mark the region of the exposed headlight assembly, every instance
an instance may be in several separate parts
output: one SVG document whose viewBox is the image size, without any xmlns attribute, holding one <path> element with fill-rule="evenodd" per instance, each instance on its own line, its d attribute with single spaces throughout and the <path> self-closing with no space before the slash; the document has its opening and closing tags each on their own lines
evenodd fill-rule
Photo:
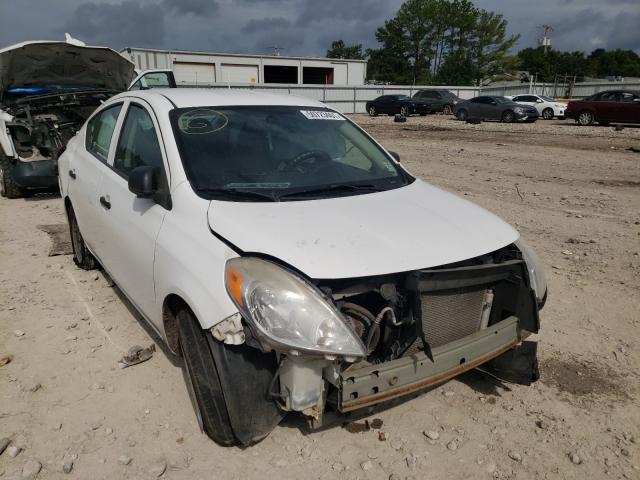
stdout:
<svg viewBox="0 0 640 480">
<path fill-rule="evenodd" d="M 515 107 L 514 110 L 515 113 L 522 114 L 524 111 L 525 110 L 521 107 Z"/>
<path fill-rule="evenodd" d="M 329 359 L 341 357 L 351 362 L 366 356 L 366 349 L 361 341 L 345 322 L 339 311 L 330 303 L 323 298 L 322 294 L 316 287 L 297 275 L 271 262 L 253 257 L 242 257 L 229 260 L 226 265 L 225 282 L 228 294 L 243 316 L 250 324 L 251 330 L 263 346 L 294 355 L 319 355 Z"/>
<path fill-rule="evenodd" d="M 547 282 L 542 264 L 539 258 L 533 249 L 520 237 L 515 243 L 516 246 L 520 251 L 527 266 L 530 280 L 531 286 L 535 293 L 538 303 L 542 303 L 544 301 L 547 291 Z"/>
</svg>

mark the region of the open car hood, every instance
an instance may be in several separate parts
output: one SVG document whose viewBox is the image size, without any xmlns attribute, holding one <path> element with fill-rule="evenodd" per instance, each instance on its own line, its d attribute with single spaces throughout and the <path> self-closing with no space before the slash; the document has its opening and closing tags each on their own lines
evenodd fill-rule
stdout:
<svg viewBox="0 0 640 480">
<path fill-rule="evenodd" d="M 125 91 L 134 77 L 134 64 L 110 48 L 103 47 L 81 46 L 65 42 L 45 41 L 19 43 L 0 50 L 0 94 L 11 87 L 21 87 L 59 84 L 87 86 L 93 88 Z"/>
<path fill-rule="evenodd" d="M 459 197 L 417 179 L 409 186 L 383 192 L 328 199 L 281 202 L 251 202 L 211 201 L 208 212 L 209 225 L 212 231 L 247 254 L 257 253 L 277 258 L 314 279 L 328 279 L 351 278 L 394 273 L 438 266 L 464 260 L 494 251 L 516 241 L 520 235 L 512 227 L 491 213 Z"/>
</svg>

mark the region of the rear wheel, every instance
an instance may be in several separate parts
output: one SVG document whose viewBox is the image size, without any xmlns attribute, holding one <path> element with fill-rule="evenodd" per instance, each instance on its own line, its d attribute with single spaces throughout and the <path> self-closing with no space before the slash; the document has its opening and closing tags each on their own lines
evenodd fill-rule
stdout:
<svg viewBox="0 0 640 480">
<path fill-rule="evenodd" d="M 443 114 L 446 115 L 450 115 L 453 113 L 452 108 L 450 105 L 444 105 L 443 110 Z"/>
<path fill-rule="evenodd" d="M 24 192 L 22 188 L 14 182 L 11 173 L 13 166 L 7 157 L 0 151 L 0 196 L 8 198 L 19 198 L 24 196 Z"/>
<path fill-rule="evenodd" d="M 513 123 L 515 120 L 515 115 L 513 111 L 509 110 L 506 110 L 502 115 L 502 122 L 507 123 Z"/>
<path fill-rule="evenodd" d="M 405 116 L 405 117 L 409 116 L 409 108 L 406 106 L 402 106 L 400 110 L 400 115 Z"/>
<path fill-rule="evenodd" d="M 374 106 L 370 106 L 368 110 L 369 115 L 373 117 L 373 116 L 377 116 L 378 113 L 377 112 L 376 108 Z"/>
<path fill-rule="evenodd" d="M 277 368 L 275 354 L 266 354 L 245 344 L 239 345 L 226 345 L 214 339 L 210 331 L 202 329 L 198 321 L 190 310 L 184 309 L 176 313 L 179 335 L 180 350 L 184 360 L 188 378 L 187 385 L 195 402 L 199 421 L 203 429 L 212 440 L 223 446 L 230 446 L 240 444 L 249 445 L 265 438 L 280 421 L 285 414 L 268 397 L 268 392 Z"/>
<path fill-rule="evenodd" d="M 594 121 L 594 114 L 588 111 L 584 111 L 579 114 L 577 119 L 577 123 L 582 126 L 587 126 L 591 125 Z"/>
<path fill-rule="evenodd" d="M 545 120 L 549 120 L 553 119 L 554 115 L 553 109 L 549 108 L 545 108 L 542 112 L 542 116 Z"/>
<path fill-rule="evenodd" d="M 97 268 L 98 264 L 95 258 L 88 249 L 81 234 L 74 211 L 72 206 L 69 206 L 68 217 L 73 254 L 73 260 L 78 267 L 85 270 L 92 270 Z"/>
<path fill-rule="evenodd" d="M 466 121 L 468 117 L 468 113 L 465 109 L 461 109 L 457 112 L 457 116 L 458 120 L 462 121 Z"/>
</svg>

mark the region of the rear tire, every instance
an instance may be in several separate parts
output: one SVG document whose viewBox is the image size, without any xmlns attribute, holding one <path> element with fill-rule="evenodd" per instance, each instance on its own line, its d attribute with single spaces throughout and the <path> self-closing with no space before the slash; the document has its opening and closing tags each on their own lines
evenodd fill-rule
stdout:
<svg viewBox="0 0 640 480">
<path fill-rule="evenodd" d="M 444 105 L 443 110 L 442 110 L 444 115 L 451 115 L 453 112 L 452 107 L 449 105 Z"/>
<path fill-rule="evenodd" d="M 12 199 L 25 196 L 22 188 L 14 182 L 11 173 L 13 166 L 7 157 L 0 151 L 0 196 Z"/>
<path fill-rule="evenodd" d="M 408 117 L 409 115 L 409 110 L 407 106 L 402 106 L 400 110 L 400 115 L 405 116 L 403 117 Z"/>
<path fill-rule="evenodd" d="M 81 234 L 74 211 L 72 206 L 69 206 L 68 215 L 68 221 L 70 229 L 70 233 L 72 246 L 74 263 L 80 268 L 84 270 L 92 270 L 98 268 L 98 262 L 88 249 Z"/>
<path fill-rule="evenodd" d="M 502 115 L 502 122 L 507 123 L 513 123 L 515 120 L 515 116 L 514 112 L 510 110 L 506 110 Z"/>
<path fill-rule="evenodd" d="M 584 112 L 580 112 L 577 119 L 577 123 L 582 126 L 589 126 L 593 124 L 595 118 L 594 117 L 593 113 L 592 113 L 588 111 L 582 111 Z"/>
<path fill-rule="evenodd" d="M 542 112 L 542 115 L 543 119 L 548 120 L 552 120 L 554 116 L 554 114 L 553 109 L 549 108 L 545 108 Z"/>
<path fill-rule="evenodd" d="M 457 116 L 458 120 L 463 121 L 463 122 L 467 120 L 468 116 L 468 112 L 464 109 L 460 109 L 457 113 Z"/>
</svg>

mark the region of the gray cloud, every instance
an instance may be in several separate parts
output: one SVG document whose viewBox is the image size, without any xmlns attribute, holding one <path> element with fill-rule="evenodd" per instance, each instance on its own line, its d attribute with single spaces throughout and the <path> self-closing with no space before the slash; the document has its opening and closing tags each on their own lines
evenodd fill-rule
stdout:
<svg viewBox="0 0 640 480">
<path fill-rule="evenodd" d="M 213 0 L 162 0 L 162 7 L 179 14 L 190 14 L 200 16 L 208 16 L 217 12 L 219 7 L 217 1 Z"/>
<path fill-rule="evenodd" d="M 73 36 L 92 44 L 119 47 L 133 43 L 143 46 L 152 47 L 164 41 L 165 27 L 165 21 L 163 11 L 153 4 L 142 4 L 133 0 L 129 0 L 118 4 L 89 2 L 81 4 L 70 15 L 58 32 L 71 32 Z"/>
<path fill-rule="evenodd" d="M 275 44 L 286 48 L 282 54 L 322 56 L 333 40 L 342 39 L 349 44 L 361 43 L 365 48 L 376 46 L 374 31 L 396 12 L 403 0 L 89 0 L 0 0 L 0 47 L 21 41 L 37 39 L 62 39 L 65 31 L 86 42 L 119 48 L 131 46 L 230 52 L 263 53 Z M 555 27 L 551 43 L 557 49 L 590 51 L 598 47 L 634 49 L 640 53 L 638 0 L 474 0 L 475 6 L 502 13 L 509 22 L 509 31 L 523 35 L 515 49 L 535 46 L 540 32 L 537 26 L 548 23 Z"/>
</svg>

